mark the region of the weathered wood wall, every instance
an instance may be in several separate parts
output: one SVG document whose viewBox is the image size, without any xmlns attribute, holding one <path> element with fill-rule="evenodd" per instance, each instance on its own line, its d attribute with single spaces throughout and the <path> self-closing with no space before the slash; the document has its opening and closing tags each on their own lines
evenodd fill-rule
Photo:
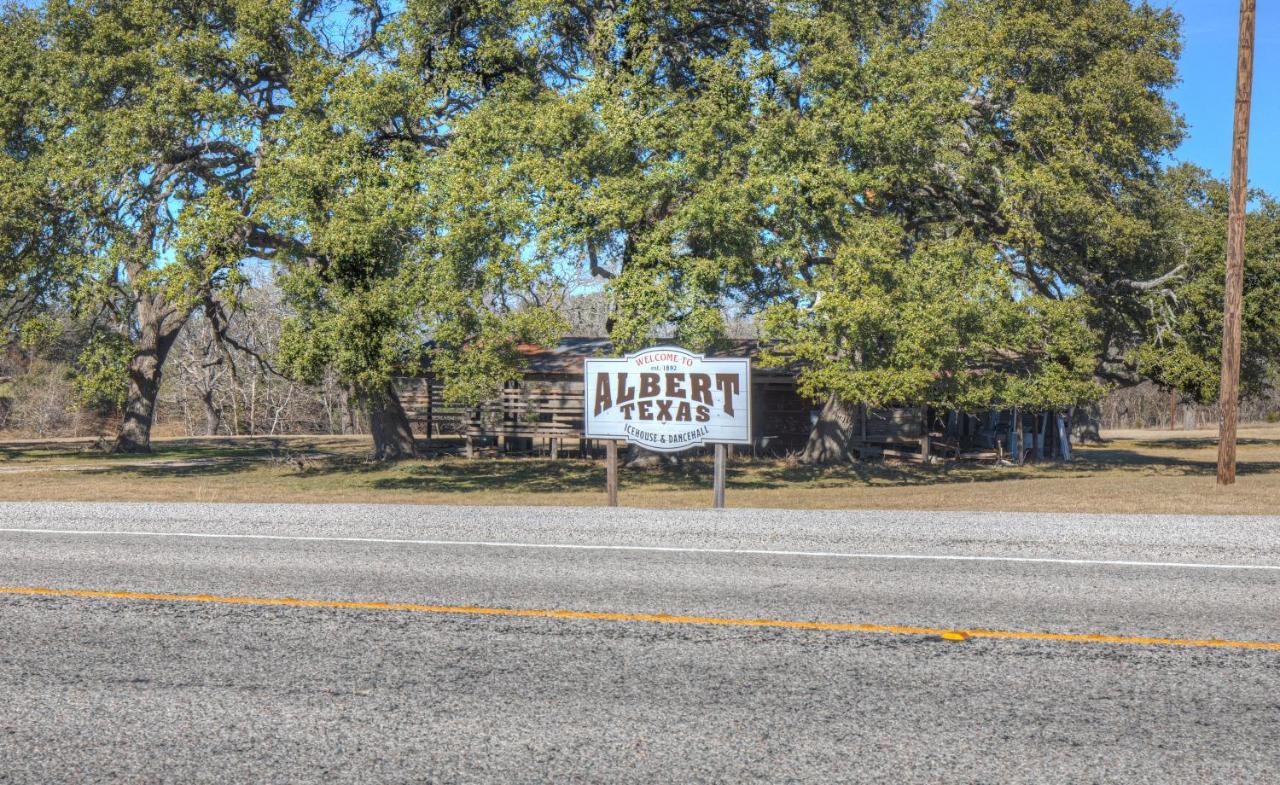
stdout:
<svg viewBox="0 0 1280 785">
<path fill-rule="evenodd" d="M 553 374 L 530 374 L 516 382 L 509 383 L 499 397 L 473 408 L 444 405 L 442 382 L 432 377 L 403 377 L 396 380 L 399 395 L 415 432 L 424 437 L 460 436 L 473 446 L 497 446 L 503 449 L 519 451 L 546 449 L 555 452 L 569 446 L 581 451 L 587 448 L 582 439 L 585 405 L 582 377 Z M 793 380 L 766 376 L 753 380 L 753 435 L 756 451 L 774 452 L 796 448 L 808 435 L 811 405 L 796 394 Z"/>
</svg>

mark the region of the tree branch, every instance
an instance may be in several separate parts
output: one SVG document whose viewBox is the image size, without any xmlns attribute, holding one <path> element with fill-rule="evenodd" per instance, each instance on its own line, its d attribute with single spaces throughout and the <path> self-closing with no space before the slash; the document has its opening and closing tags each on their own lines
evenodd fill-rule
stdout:
<svg viewBox="0 0 1280 785">
<path fill-rule="evenodd" d="M 1136 281 L 1129 279 L 1123 279 L 1115 282 L 1113 286 L 1144 292 L 1158 288 L 1179 277 L 1185 272 L 1186 264 L 1181 263 L 1169 271 L 1155 278 L 1143 281 Z"/>
</svg>

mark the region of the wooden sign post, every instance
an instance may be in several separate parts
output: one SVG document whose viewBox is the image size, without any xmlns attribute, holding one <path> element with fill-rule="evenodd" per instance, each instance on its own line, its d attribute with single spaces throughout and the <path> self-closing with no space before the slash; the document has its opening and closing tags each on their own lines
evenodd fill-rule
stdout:
<svg viewBox="0 0 1280 785">
<path fill-rule="evenodd" d="M 725 506 L 726 467 L 727 459 L 727 445 L 723 443 L 714 443 L 713 497 L 713 508 L 722 510 Z"/>
<path fill-rule="evenodd" d="M 614 440 L 606 440 L 606 482 L 609 507 L 617 507 L 619 503 L 618 460 L 618 442 Z"/>
</svg>

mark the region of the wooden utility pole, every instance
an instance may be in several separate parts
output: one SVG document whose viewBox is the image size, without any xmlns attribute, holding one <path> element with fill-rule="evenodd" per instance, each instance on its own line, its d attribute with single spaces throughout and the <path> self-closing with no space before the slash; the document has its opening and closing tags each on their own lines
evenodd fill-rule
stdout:
<svg viewBox="0 0 1280 785">
<path fill-rule="evenodd" d="M 1236 476 L 1237 409 L 1241 358 L 1241 331 L 1245 237 L 1245 218 L 1247 199 L 1247 162 L 1251 100 L 1255 19 L 1255 0 L 1240 0 L 1238 62 L 1234 119 L 1224 304 L 1224 320 L 1220 398 L 1220 435 L 1218 448 L 1217 485 L 1222 486 L 1234 484 Z"/>
</svg>

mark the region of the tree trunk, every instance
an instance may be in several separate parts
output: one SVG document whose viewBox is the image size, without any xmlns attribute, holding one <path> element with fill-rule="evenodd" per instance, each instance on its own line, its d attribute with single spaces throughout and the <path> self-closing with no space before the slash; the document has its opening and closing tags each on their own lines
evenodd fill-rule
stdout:
<svg viewBox="0 0 1280 785">
<path fill-rule="evenodd" d="M 221 413 L 214 403 L 214 390 L 212 388 L 201 391 L 200 398 L 204 410 L 206 422 L 205 429 L 206 436 L 214 436 L 218 433 L 221 423 Z"/>
<path fill-rule="evenodd" d="M 186 320 L 156 302 L 145 302 L 139 304 L 139 322 L 140 332 L 135 353 L 128 366 L 128 386 L 122 423 L 112 449 L 115 453 L 147 453 L 151 451 L 150 439 L 156 404 L 161 384 L 163 365 Z"/>
<path fill-rule="evenodd" d="M 1093 404 L 1088 406 L 1076 408 L 1071 426 L 1072 434 L 1077 444 L 1085 444 L 1089 443 L 1102 444 L 1103 440 L 1100 434 L 1101 422 L 1101 409 L 1099 405 Z"/>
<path fill-rule="evenodd" d="M 848 447 L 857 423 L 857 405 L 842 401 L 833 394 L 824 405 L 817 421 L 812 428 L 806 447 L 801 458 L 802 462 L 808 464 L 829 464 L 849 461 Z"/>
<path fill-rule="evenodd" d="M 388 383 L 384 389 L 378 393 L 362 396 L 374 444 L 374 459 L 379 460 L 395 460 L 414 456 L 416 452 L 416 445 L 409 421 L 392 383 Z"/>
<path fill-rule="evenodd" d="M 345 435 L 352 435 L 358 432 L 355 407 L 353 405 L 353 393 L 345 386 L 341 388 L 341 403 L 342 409 L 341 432 Z"/>
</svg>

